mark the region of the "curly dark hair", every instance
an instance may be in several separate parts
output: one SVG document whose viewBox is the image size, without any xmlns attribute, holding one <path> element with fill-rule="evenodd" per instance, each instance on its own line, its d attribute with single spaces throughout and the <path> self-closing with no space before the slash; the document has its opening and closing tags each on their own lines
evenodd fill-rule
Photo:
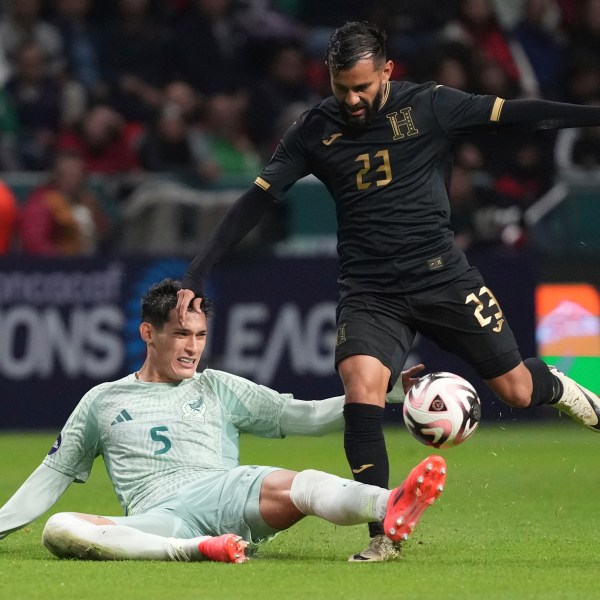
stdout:
<svg viewBox="0 0 600 600">
<path fill-rule="evenodd" d="M 141 318 L 142 322 L 147 322 L 160 329 L 168 321 L 170 311 L 176 307 L 177 299 L 177 293 L 181 288 L 181 282 L 170 278 L 166 278 L 150 287 L 148 291 L 142 296 L 141 303 Z M 212 313 L 212 303 L 208 297 L 202 296 L 201 310 L 208 316 Z M 191 306 L 188 310 L 192 310 Z"/>
<path fill-rule="evenodd" d="M 335 30 L 329 40 L 326 52 L 326 63 L 328 67 L 334 74 L 351 68 L 360 60 L 371 58 L 376 62 L 386 60 L 386 45 L 387 33 L 376 25 L 365 21 L 354 21 L 346 23 Z"/>
</svg>

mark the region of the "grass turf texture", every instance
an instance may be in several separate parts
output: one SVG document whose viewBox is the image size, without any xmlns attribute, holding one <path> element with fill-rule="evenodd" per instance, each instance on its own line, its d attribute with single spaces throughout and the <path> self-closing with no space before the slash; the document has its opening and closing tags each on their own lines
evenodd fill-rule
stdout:
<svg viewBox="0 0 600 600">
<path fill-rule="evenodd" d="M 247 564 L 127 562 L 109 563 L 57 560 L 41 546 L 40 537 L 46 516 L 0 542 L 0 598 L 9 600 L 99 599 L 197 598 L 292 599 L 440 598 L 449 599 L 583 599 L 599 597 L 596 569 L 600 566 L 598 547 L 597 499 L 600 483 L 598 461 L 600 438 L 563 418 L 556 424 L 484 425 L 465 446 L 439 451 L 449 464 L 445 493 L 426 514 L 406 545 L 399 562 L 361 565 L 346 562 L 348 555 L 363 548 L 367 540 L 366 526 L 336 527 L 311 516 L 268 544 Z M 244 463 L 271 464 L 295 469 L 316 468 L 347 476 L 341 434 L 312 439 L 263 440 L 247 437 L 242 440 L 242 459 Z M 42 433 L 0 433 L 0 506 L 41 461 L 54 439 L 54 434 Z M 67 510 L 117 515 L 121 513 L 100 460 L 86 485 L 72 485 L 50 513 Z M 402 428 L 388 428 L 386 435 L 391 462 L 391 484 L 396 485 L 410 468 L 430 452 Z"/>
</svg>

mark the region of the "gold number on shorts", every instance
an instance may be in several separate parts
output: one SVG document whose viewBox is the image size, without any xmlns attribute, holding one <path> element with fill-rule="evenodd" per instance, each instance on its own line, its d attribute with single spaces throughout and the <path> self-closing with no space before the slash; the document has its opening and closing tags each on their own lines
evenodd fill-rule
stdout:
<svg viewBox="0 0 600 600">
<path fill-rule="evenodd" d="M 493 328 L 493 332 L 500 332 L 504 322 L 503 313 L 493 293 L 484 285 L 479 291 L 478 296 L 474 293 L 469 294 L 465 300 L 465 304 L 473 303 L 476 304 L 474 314 L 480 325 L 484 327 L 490 324 L 492 320 L 491 316 L 485 316 L 482 314 L 486 306 L 480 297 L 487 298 L 487 308 L 497 307 L 497 310 L 492 317 L 496 320 L 496 324 Z"/>
</svg>

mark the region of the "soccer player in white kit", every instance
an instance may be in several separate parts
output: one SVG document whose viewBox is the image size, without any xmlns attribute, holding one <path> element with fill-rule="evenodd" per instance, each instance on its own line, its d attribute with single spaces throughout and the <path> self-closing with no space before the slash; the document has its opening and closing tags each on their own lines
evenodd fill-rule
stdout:
<svg viewBox="0 0 600 600">
<path fill-rule="evenodd" d="M 343 396 L 317 401 L 300 400 L 216 369 L 196 372 L 206 341 L 206 317 L 211 305 L 205 299 L 201 312 L 191 311 L 184 327 L 179 322 L 175 309 L 180 283 L 169 279 L 152 286 L 142 300 L 141 336 L 148 349 L 142 369 L 119 380 L 96 386 L 81 399 L 43 462 L 0 510 L 0 539 L 21 528 L 51 508 L 73 481 L 86 482 L 96 457 L 101 455 L 125 516 L 102 516 L 68 512 L 52 515 L 43 530 L 43 544 L 58 557 L 104 560 L 119 559 L 244 562 L 246 545 L 256 546 L 310 514 L 342 526 L 383 520 L 386 536 L 395 541 L 407 540 L 424 510 L 442 493 L 446 470 L 443 458 L 431 455 L 414 468 L 402 485 L 391 491 L 314 470 L 292 471 L 275 467 L 239 465 L 239 433 L 247 433 L 269 438 L 302 435 L 316 436 L 343 429 Z M 409 388 L 420 365 L 402 374 L 405 388 Z"/>
</svg>

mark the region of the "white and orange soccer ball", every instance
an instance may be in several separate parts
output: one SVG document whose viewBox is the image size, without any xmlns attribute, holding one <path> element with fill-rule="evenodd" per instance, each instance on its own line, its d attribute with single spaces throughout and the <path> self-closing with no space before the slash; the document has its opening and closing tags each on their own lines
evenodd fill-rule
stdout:
<svg viewBox="0 0 600 600">
<path fill-rule="evenodd" d="M 435 372 L 422 377 L 408 392 L 404 402 L 403 413 L 405 424 L 414 437 L 423 444 L 437 448 L 445 448 L 458 445 L 470 438 L 478 427 L 481 417 L 481 405 L 479 397 L 475 389 L 466 379 L 449 372 Z"/>
</svg>

